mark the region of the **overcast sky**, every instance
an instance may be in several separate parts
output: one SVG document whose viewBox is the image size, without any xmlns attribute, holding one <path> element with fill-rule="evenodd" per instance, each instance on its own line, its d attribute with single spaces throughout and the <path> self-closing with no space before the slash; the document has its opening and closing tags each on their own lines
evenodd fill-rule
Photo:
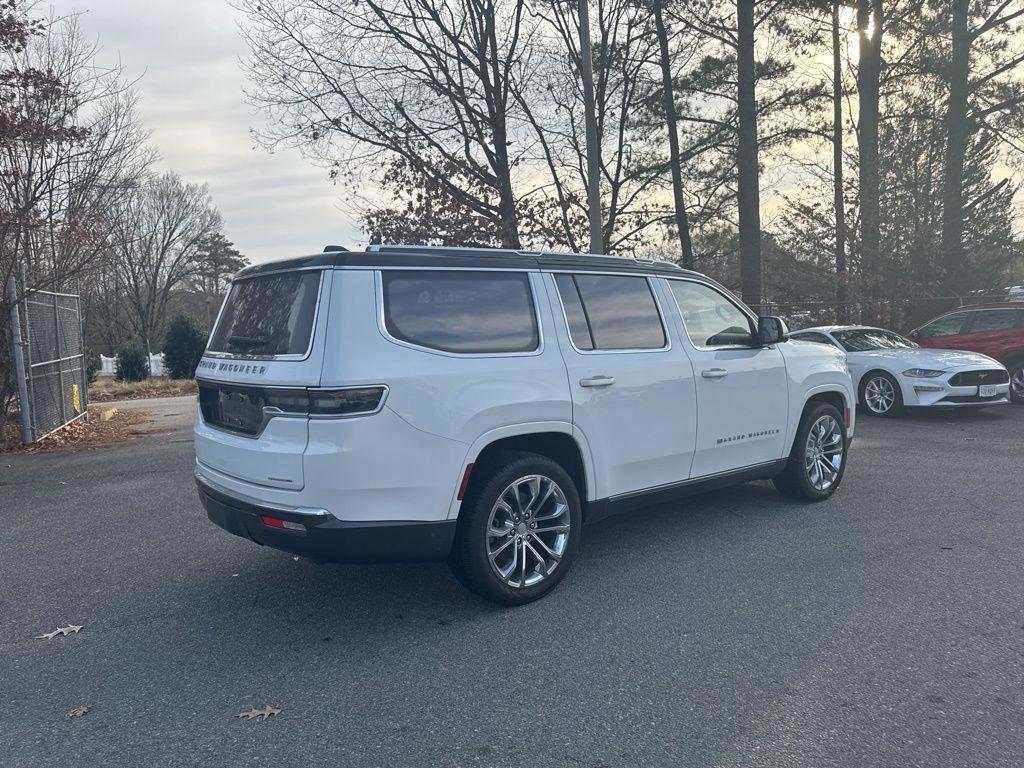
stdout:
<svg viewBox="0 0 1024 768">
<path fill-rule="evenodd" d="M 244 77 L 238 61 L 245 52 L 236 24 L 239 14 L 224 0 L 51 0 L 56 16 L 82 10 L 81 24 L 86 33 L 100 40 L 106 62 L 121 60 L 129 76 L 140 76 L 141 115 L 162 158 L 160 167 L 176 171 L 189 182 L 208 182 L 214 201 L 223 214 L 225 235 L 253 261 L 317 252 L 327 243 L 353 245 L 361 236 L 356 223 L 338 207 L 340 190 L 331 184 L 324 169 L 317 167 L 293 150 L 281 150 L 272 155 L 254 143 L 249 130 L 261 120 L 243 98 Z"/>
</svg>

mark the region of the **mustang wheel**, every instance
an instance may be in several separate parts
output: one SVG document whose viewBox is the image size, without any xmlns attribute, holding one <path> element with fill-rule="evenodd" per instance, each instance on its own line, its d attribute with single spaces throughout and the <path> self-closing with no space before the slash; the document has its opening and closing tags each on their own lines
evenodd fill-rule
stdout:
<svg viewBox="0 0 1024 768">
<path fill-rule="evenodd" d="M 860 401 L 873 416 L 890 417 L 899 415 L 903 408 L 903 400 L 899 385 L 892 376 L 884 372 L 876 371 L 866 375 L 861 383 L 860 392 Z"/>
<path fill-rule="evenodd" d="M 575 553 L 581 531 L 581 506 L 574 483 L 560 465 L 547 457 L 531 454 L 509 454 L 490 475 L 489 479 L 466 499 L 462 510 L 451 562 L 454 573 L 466 587 L 491 600 L 506 605 L 518 605 L 538 599 L 554 588 L 568 570 Z"/>
</svg>

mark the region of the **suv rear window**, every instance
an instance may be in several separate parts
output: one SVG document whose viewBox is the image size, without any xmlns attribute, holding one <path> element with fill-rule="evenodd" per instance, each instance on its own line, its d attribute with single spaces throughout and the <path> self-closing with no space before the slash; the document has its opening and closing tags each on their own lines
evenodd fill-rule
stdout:
<svg viewBox="0 0 1024 768">
<path fill-rule="evenodd" d="M 208 346 L 208 351 L 243 355 L 269 356 L 306 354 L 309 348 L 319 291 L 321 271 L 296 271 L 242 279 L 234 282 Z"/>
<path fill-rule="evenodd" d="M 666 346 L 666 338 L 657 306 L 647 279 L 642 277 L 578 274 L 557 274 L 555 278 L 574 345 L 580 350 L 613 350 L 634 349 L 638 350 L 661 349 Z"/>
<path fill-rule="evenodd" d="M 385 326 L 394 338 L 416 345 L 449 352 L 472 354 L 528 352 L 539 348 L 539 334 L 530 284 L 527 273 L 505 272 L 403 271 L 383 271 L 383 294 Z"/>
</svg>

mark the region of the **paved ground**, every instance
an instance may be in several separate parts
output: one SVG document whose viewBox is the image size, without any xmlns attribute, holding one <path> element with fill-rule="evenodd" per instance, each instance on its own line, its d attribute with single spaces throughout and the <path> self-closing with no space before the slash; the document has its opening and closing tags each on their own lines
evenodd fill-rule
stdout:
<svg viewBox="0 0 1024 768">
<path fill-rule="evenodd" d="M 187 432 L 76 455 L 41 455 L 0 461 L 0 765 L 419 766 L 945 766 L 1020 766 L 1024 752 L 1024 571 L 1021 558 L 1024 407 L 923 416 L 895 422 L 862 421 L 844 487 L 829 503 L 815 506 L 786 502 L 761 482 L 608 521 L 588 529 L 584 549 L 572 575 L 545 601 L 512 611 L 495 608 L 462 591 L 440 565 L 389 567 L 318 566 L 232 537 L 206 522 L 191 484 L 191 446 Z M 269 703 L 283 712 L 267 722 L 239 721 L 236 713 Z M 85 625 L 80 634 L 44 641 L 33 637 L 68 623 Z M 82 704 L 95 710 L 78 720 L 64 715 Z"/>
<path fill-rule="evenodd" d="M 192 427 L 196 413 L 196 395 L 188 395 L 179 397 L 155 398 L 112 401 L 97 404 L 97 408 L 114 408 L 120 411 L 144 411 L 152 422 L 147 425 L 147 429 L 176 432 L 186 431 Z"/>
</svg>

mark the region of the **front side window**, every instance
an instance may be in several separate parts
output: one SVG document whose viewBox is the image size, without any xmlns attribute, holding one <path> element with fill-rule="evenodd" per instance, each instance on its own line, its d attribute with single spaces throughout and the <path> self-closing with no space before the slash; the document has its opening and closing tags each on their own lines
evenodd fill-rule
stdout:
<svg viewBox="0 0 1024 768">
<path fill-rule="evenodd" d="M 834 331 L 833 335 L 840 343 L 847 352 L 860 352 L 877 350 L 915 348 L 916 344 L 896 333 L 882 329 L 864 328 L 839 331 Z"/>
<path fill-rule="evenodd" d="M 978 333 L 1004 331 L 1023 326 L 1020 320 L 1024 320 L 1024 310 L 1008 309 L 988 310 L 975 312 L 969 333 Z"/>
<path fill-rule="evenodd" d="M 966 314 L 961 312 L 942 317 L 924 326 L 918 331 L 918 335 L 924 338 L 938 337 L 961 334 Z"/>
<path fill-rule="evenodd" d="M 320 271 L 293 271 L 237 280 L 233 283 L 208 346 L 208 351 L 231 354 L 260 356 L 303 355 L 308 351 L 315 317 L 321 277 Z"/>
<path fill-rule="evenodd" d="M 528 274 L 513 272 L 403 271 L 382 272 L 385 326 L 392 337 L 417 345 L 444 351 L 467 354 L 533 352 L 539 345 L 539 334 Z"/>
<path fill-rule="evenodd" d="M 754 329 L 748 316 L 721 293 L 704 284 L 670 279 L 669 284 L 679 307 L 687 333 L 695 347 L 752 346 L 754 338 Z"/>
<path fill-rule="evenodd" d="M 565 312 L 573 343 L 579 350 L 648 350 L 665 348 L 667 341 L 656 303 L 647 279 L 643 277 L 585 274 L 557 274 L 555 279 Z"/>
</svg>

